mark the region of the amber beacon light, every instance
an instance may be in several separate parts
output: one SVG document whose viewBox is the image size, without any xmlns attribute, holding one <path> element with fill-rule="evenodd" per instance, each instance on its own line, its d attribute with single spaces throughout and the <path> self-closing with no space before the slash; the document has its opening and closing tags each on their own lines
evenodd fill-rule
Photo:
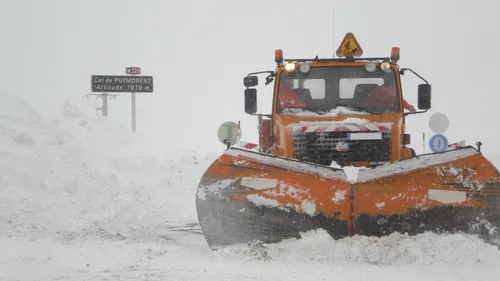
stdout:
<svg viewBox="0 0 500 281">
<path fill-rule="evenodd" d="M 276 51 L 275 49 L 275 62 L 279 64 L 283 62 L 283 51 L 281 49 L 277 49 Z"/>
<path fill-rule="evenodd" d="M 397 62 L 400 58 L 400 48 L 398 47 L 392 47 L 391 52 L 391 59 L 392 61 Z"/>
</svg>

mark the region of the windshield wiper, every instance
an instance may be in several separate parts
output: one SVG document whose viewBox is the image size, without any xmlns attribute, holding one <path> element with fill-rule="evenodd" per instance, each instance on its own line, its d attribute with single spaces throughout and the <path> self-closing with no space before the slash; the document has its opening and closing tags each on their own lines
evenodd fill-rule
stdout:
<svg viewBox="0 0 500 281">
<path fill-rule="evenodd" d="M 327 111 L 314 108 L 305 107 L 289 106 L 284 107 L 286 108 L 301 109 L 305 111 L 311 111 L 321 115 L 323 115 L 329 112 Z"/>
<path fill-rule="evenodd" d="M 371 114 L 375 114 L 375 112 L 369 110 L 369 109 L 359 106 L 347 104 L 337 104 L 336 107 L 337 109 L 340 106 L 345 107 L 356 110 L 360 110 Z"/>
</svg>

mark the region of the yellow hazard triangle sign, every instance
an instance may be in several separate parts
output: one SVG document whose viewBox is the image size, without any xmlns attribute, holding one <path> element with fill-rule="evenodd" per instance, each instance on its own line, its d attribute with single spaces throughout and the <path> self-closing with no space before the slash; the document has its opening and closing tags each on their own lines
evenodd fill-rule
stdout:
<svg viewBox="0 0 500 281">
<path fill-rule="evenodd" d="M 337 56 L 340 57 L 360 57 L 363 53 L 362 49 L 360 45 L 356 39 L 353 33 L 349 32 L 345 36 L 342 42 L 336 52 Z"/>
</svg>

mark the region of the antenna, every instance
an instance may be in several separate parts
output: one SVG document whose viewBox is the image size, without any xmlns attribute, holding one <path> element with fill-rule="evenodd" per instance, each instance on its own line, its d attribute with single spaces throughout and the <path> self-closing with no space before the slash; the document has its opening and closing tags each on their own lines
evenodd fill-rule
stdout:
<svg viewBox="0 0 500 281">
<path fill-rule="evenodd" d="M 334 35 L 335 27 L 335 9 L 333 9 L 332 18 L 332 35 L 333 51 L 333 58 L 335 58 L 335 39 Z"/>
</svg>

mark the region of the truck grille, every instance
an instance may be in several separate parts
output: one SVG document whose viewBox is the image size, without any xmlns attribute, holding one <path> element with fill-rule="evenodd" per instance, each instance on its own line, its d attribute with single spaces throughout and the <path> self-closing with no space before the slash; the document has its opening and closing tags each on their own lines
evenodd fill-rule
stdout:
<svg viewBox="0 0 500 281">
<path fill-rule="evenodd" d="M 347 140 L 349 132 L 304 132 L 294 134 L 294 146 L 295 158 L 299 160 L 310 162 L 322 165 L 330 165 L 333 161 L 342 166 L 347 166 L 354 162 L 374 162 L 372 165 L 382 164 L 390 160 L 390 153 L 391 147 L 390 132 L 382 132 L 382 139 L 374 140 Z M 337 146 L 338 142 L 347 144 L 349 148 L 345 151 L 338 151 Z M 340 145 L 340 148 L 347 148 L 347 146 Z"/>
</svg>

